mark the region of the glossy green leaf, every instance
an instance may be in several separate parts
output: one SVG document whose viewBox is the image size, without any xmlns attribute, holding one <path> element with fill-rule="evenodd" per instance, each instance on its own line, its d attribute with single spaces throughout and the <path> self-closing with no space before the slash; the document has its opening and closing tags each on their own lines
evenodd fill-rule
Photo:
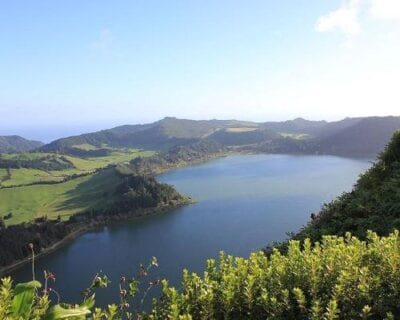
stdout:
<svg viewBox="0 0 400 320">
<path fill-rule="evenodd" d="M 32 307 L 36 289 L 41 287 L 41 284 L 37 281 L 31 281 L 29 282 L 17 284 L 14 290 L 14 297 L 12 303 L 12 311 L 13 315 L 17 318 L 22 318 L 27 319 L 30 315 Z"/>
<path fill-rule="evenodd" d="M 50 308 L 46 314 L 43 320 L 69 319 L 86 319 L 86 315 L 91 314 L 90 310 L 86 307 L 79 307 L 67 309 L 58 304 Z"/>
</svg>

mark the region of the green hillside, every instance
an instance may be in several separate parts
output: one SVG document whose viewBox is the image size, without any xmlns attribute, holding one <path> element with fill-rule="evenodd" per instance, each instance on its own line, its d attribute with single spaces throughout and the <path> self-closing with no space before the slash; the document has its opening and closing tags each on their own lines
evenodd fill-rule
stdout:
<svg viewBox="0 0 400 320">
<path fill-rule="evenodd" d="M 227 149 L 222 145 L 210 139 L 201 139 L 199 141 L 181 146 L 176 146 L 171 148 L 167 151 L 158 153 L 148 157 L 138 157 L 130 161 L 129 166 L 129 170 L 131 170 L 138 175 L 153 175 L 158 174 L 167 170 L 191 164 L 202 161 L 205 161 L 215 156 L 220 156 L 226 153 Z"/>
<path fill-rule="evenodd" d="M 44 216 L 48 216 L 48 218 L 57 218 L 59 214 L 64 218 L 87 209 L 104 205 L 112 199 L 115 186 L 122 181 L 115 173 L 115 169 L 108 169 L 92 175 L 76 178 L 66 182 L 54 184 L 40 184 L 28 186 L 0 189 L 0 216 L 3 217 L 12 212 L 12 217 L 4 221 L 8 225 L 31 221 L 36 218 Z"/>
<path fill-rule="evenodd" d="M 323 234 L 332 234 L 343 235 L 350 230 L 355 236 L 364 237 L 367 229 L 373 230 L 382 235 L 387 234 L 395 229 L 400 229 L 400 131 L 397 131 L 393 136 L 390 142 L 385 149 L 379 156 L 375 164 L 365 173 L 361 175 L 354 188 L 351 192 L 344 193 L 334 201 L 325 205 L 322 210 L 318 215 L 313 215 L 312 221 L 295 237 L 299 239 L 309 237 L 314 240 L 319 240 Z"/>
<path fill-rule="evenodd" d="M 191 120 L 168 117 L 153 123 L 141 125 L 126 125 L 110 129 L 57 140 L 41 148 L 42 151 L 51 152 L 55 151 L 72 154 L 76 153 L 80 146 L 85 146 L 86 151 L 91 151 L 107 147 L 120 148 L 125 147 L 129 147 L 165 150 L 174 146 L 193 142 L 199 139 L 206 137 L 218 130 L 229 127 L 253 127 L 258 125 L 247 121 L 225 120 Z"/>
<path fill-rule="evenodd" d="M 349 118 L 334 122 L 320 121 L 311 121 L 300 118 L 281 122 L 267 122 L 261 123 L 233 120 L 194 120 L 180 119 L 168 117 L 156 122 L 142 125 L 126 125 L 106 130 L 56 140 L 40 148 L 41 152 L 57 152 L 80 157 L 100 157 L 109 155 L 111 148 L 141 148 L 162 151 L 166 151 L 170 148 L 181 145 L 191 144 L 202 139 L 211 139 L 224 145 L 253 152 L 285 153 L 328 154 L 347 156 L 368 157 L 375 157 L 388 141 L 395 130 L 400 128 L 400 117 L 383 117 Z"/>
<path fill-rule="evenodd" d="M 105 156 L 88 157 L 82 158 L 75 156 L 63 155 L 52 153 L 35 152 L 19 154 L 0 154 L 0 187 L 9 187 L 41 183 L 59 182 L 79 176 L 93 173 L 96 170 L 120 163 L 128 162 L 137 157 L 145 157 L 153 155 L 154 151 L 147 151 L 136 149 L 109 149 L 110 152 Z"/>
<path fill-rule="evenodd" d="M 0 136 L 0 153 L 6 153 L 23 152 L 27 152 L 37 148 L 43 145 L 43 143 L 38 141 L 28 140 L 23 138 L 19 136 Z"/>
<path fill-rule="evenodd" d="M 74 167 L 73 165 L 66 157 L 55 154 L 33 153 L 22 153 L 20 154 L 0 154 L 0 168 L 7 169 L 14 169 L 27 168 L 43 170 L 48 171 L 52 171 L 70 169 Z"/>
<path fill-rule="evenodd" d="M 0 155 L 0 217 L 9 217 L 4 221 L 8 225 L 26 222 L 45 215 L 52 219 L 60 216 L 64 218 L 87 209 L 104 205 L 113 200 L 114 189 L 117 183 L 121 183 L 119 176 L 115 174 L 114 169 L 103 170 L 109 166 L 115 166 L 122 163 L 127 163 L 138 156 L 144 158 L 154 154 L 154 152 L 135 149 L 122 149 L 118 150 L 110 150 L 109 155 L 103 157 L 81 158 L 72 156 L 41 152 L 18 154 L 6 154 Z"/>
<path fill-rule="evenodd" d="M 271 130 L 279 132 L 283 132 L 295 134 L 301 134 L 318 135 L 319 131 L 322 131 L 329 123 L 326 121 L 312 121 L 301 118 L 296 118 L 296 119 L 278 122 L 266 122 L 262 124 L 262 127 Z"/>
<path fill-rule="evenodd" d="M 335 123 L 327 127 L 326 130 L 320 132 L 318 137 L 311 143 L 310 150 L 322 154 L 332 154 L 350 156 L 376 156 L 386 145 L 395 131 L 400 128 L 400 117 L 371 117 L 367 118 L 348 119 L 340 123 Z"/>
</svg>

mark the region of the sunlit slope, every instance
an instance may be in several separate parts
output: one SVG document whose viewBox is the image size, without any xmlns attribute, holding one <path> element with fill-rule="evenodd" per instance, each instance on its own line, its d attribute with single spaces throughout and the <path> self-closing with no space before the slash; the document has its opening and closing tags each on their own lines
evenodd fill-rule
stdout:
<svg viewBox="0 0 400 320">
<path fill-rule="evenodd" d="M 32 153 L 22 154 L 2 155 L 3 159 L 19 160 L 23 159 L 38 163 L 39 168 L 33 168 L 28 163 L 27 167 L 19 167 L 13 168 L 6 165 L 2 166 L 0 161 L 0 187 L 20 186 L 35 183 L 40 183 L 59 182 L 77 175 L 83 175 L 92 173 L 96 170 L 112 165 L 129 161 L 137 157 L 145 157 L 153 155 L 154 151 L 145 151 L 137 149 L 123 149 L 119 150 L 112 150 L 109 155 L 101 157 L 87 157 L 83 158 L 65 155 L 60 155 L 49 153 Z M 54 162 L 58 161 L 61 163 L 66 162 L 70 165 L 60 170 L 47 170 L 40 165 L 43 165 L 45 157 L 50 157 Z"/>
<path fill-rule="evenodd" d="M 3 217 L 7 225 L 25 222 L 44 216 L 51 218 L 66 218 L 71 215 L 89 209 L 94 209 L 105 206 L 113 201 L 117 195 L 114 188 L 123 180 L 116 172 L 115 166 L 132 160 L 138 157 L 145 157 L 153 155 L 154 151 L 146 151 L 135 149 L 121 149 L 119 150 L 110 150 L 108 155 L 101 157 L 89 157 L 83 158 L 66 155 L 62 155 L 51 153 L 33 153 L 2 155 L 3 166 L 0 170 L 0 217 Z"/>
<path fill-rule="evenodd" d="M 111 168 L 92 175 L 85 176 L 61 183 L 53 184 L 43 184 L 19 187 L 0 189 L 0 217 L 12 212 L 12 217 L 5 221 L 7 225 L 25 222 L 46 215 L 50 218 L 55 218 L 59 215 L 64 218 L 86 209 L 102 206 L 112 201 L 115 195 L 115 188 L 123 179 L 117 175 L 114 168 Z"/>
</svg>

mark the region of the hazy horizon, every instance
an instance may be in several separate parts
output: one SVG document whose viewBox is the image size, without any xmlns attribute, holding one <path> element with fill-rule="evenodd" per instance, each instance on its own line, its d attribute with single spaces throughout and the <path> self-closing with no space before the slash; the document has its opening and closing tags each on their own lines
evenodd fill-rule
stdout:
<svg viewBox="0 0 400 320">
<path fill-rule="evenodd" d="M 18 134 L 28 138 L 49 141 L 60 137 L 108 128 L 119 125 L 152 122 L 168 116 L 192 119 L 237 119 L 261 122 L 286 120 L 301 117 L 312 120 L 339 120 L 346 117 L 399 115 L 400 93 L 397 85 L 400 81 L 400 2 L 395 0 L 379 0 L 279 1 L 211 1 L 193 2 L 175 1 L 165 2 L 152 0 L 144 2 L 126 0 L 112 3 L 106 1 L 84 2 L 74 0 L 62 3 L 47 0 L 39 2 L 15 1 L 2 3 L 0 13 L 0 40 L 2 44 L 0 55 L 0 134 Z"/>
<path fill-rule="evenodd" d="M 127 125 L 145 124 L 155 122 L 172 116 L 168 116 L 152 121 L 115 123 L 95 124 L 83 126 L 73 126 L 63 127 L 57 126 L 53 127 L 29 128 L 14 129 L 0 128 L 0 136 L 4 136 L 17 135 L 27 139 L 40 141 L 46 143 L 62 138 L 78 135 L 86 133 L 99 131 L 109 129 L 120 126 Z M 172 118 L 191 120 L 234 120 L 256 122 L 254 123 L 273 122 L 288 121 L 300 118 L 312 121 L 325 121 L 329 122 L 340 121 L 348 117 L 336 119 L 311 119 L 300 116 L 294 118 L 286 119 L 268 120 L 268 119 L 260 121 L 236 118 L 207 118 L 191 119 L 187 118 L 173 117 Z M 379 117 L 384 117 L 397 116 L 395 115 L 388 115 L 384 116 L 376 116 Z M 351 117 L 355 119 L 359 117 Z"/>
</svg>

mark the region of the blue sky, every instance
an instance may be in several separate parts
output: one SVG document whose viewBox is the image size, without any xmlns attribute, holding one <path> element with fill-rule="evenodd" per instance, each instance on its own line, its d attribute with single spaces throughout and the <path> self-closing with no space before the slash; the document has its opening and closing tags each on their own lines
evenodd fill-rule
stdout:
<svg viewBox="0 0 400 320">
<path fill-rule="evenodd" d="M 167 116 L 172 116 L 197 119 L 232 118 L 260 121 L 289 119 L 299 116 L 311 119 L 339 119 L 347 116 L 400 115 L 400 0 L 345 0 L 215 1 L 199 0 L 187 1 L 120 0 L 112 1 L 29 1 L 0 1 L 0 134 L 19 134 L 47 140 L 60 136 L 109 127 L 119 124 L 149 122 Z"/>
</svg>

